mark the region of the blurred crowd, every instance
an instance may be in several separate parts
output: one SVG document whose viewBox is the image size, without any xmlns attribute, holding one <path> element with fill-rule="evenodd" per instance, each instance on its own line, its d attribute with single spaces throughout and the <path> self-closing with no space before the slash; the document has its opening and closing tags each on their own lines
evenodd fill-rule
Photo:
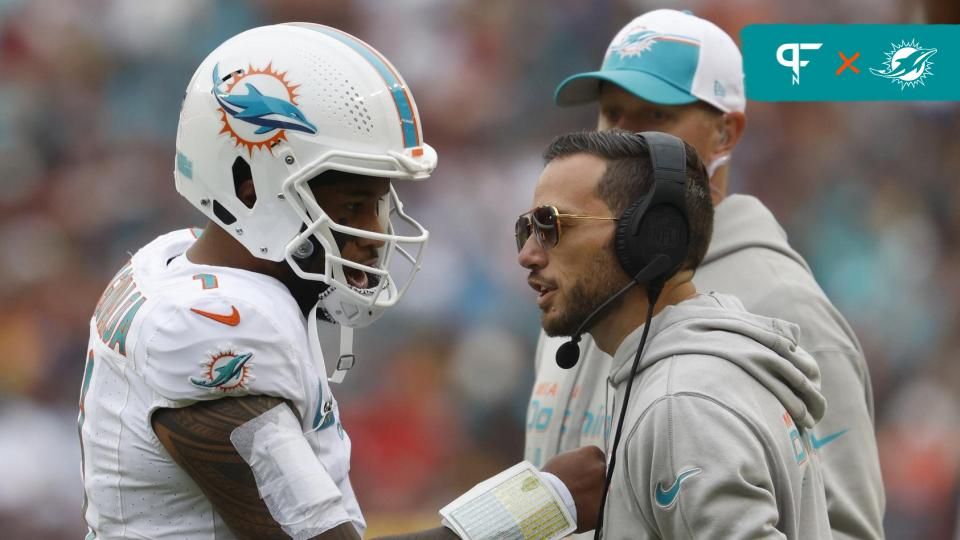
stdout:
<svg viewBox="0 0 960 540">
<path fill-rule="evenodd" d="M 407 210 L 432 231 L 424 268 L 400 305 L 358 336 L 359 365 L 337 393 L 353 443 L 353 481 L 374 534 L 437 524 L 436 510 L 475 482 L 521 459 L 538 319 L 533 296 L 515 259 L 512 223 L 529 205 L 546 143 L 557 133 L 594 126 L 595 108 L 558 109 L 552 103 L 552 90 L 565 75 L 597 67 L 609 40 L 629 19 L 653 7 L 683 7 L 714 21 L 736 38 L 744 25 L 755 23 L 917 23 L 917 10 L 896 0 L 842 0 L 804 3 L 749 0 L 654 2 L 619 0 L 408 0 L 402 1 L 230 0 L 0 0 L 0 434 L 0 516 L 5 538 L 63 539 L 83 536 L 78 440 L 75 423 L 89 319 L 103 287 L 133 251 L 163 232 L 204 222 L 175 192 L 172 174 L 177 115 L 184 88 L 196 65 L 223 39 L 252 26 L 292 20 L 319 22 L 356 34 L 389 56 L 412 88 L 421 112 L 425 139 L 439 151 L 441 165 L 429 182 L 398 186 Z M 732 161 L 732 191 L 755 194 L 772 209 L 828 294 L 857 331 L 870 365 L 887 502 L 886 528 L 890 539 L 960 538 L 956 523 L 960 498 L 960 262 L 960 107 L 955 103 L 747 103 L 747 132 Z"/>
</svg>

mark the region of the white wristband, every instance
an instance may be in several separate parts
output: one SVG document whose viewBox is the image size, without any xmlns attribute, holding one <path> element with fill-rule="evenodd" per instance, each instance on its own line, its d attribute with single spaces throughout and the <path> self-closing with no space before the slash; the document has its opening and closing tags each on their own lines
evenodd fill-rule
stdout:
<svg viewBox="0 0 960 540">
<path fill-rule="evenodd" d="M 559 495 L 573 519 L 575 523 L 578 521 L 577 511 L 573 497 L 566 485 L 555 475 L 551 473 L 543 471 L 540 471 L 540 476 L 549 480 L 551 484 Z"/>
</svg>

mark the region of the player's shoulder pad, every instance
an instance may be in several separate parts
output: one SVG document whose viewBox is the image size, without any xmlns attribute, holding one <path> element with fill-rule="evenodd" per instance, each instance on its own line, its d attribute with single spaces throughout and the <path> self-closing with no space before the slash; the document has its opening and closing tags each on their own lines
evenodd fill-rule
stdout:
<svg viewBox="0 0 960 540">
<path fill-rule="evenodd" d="M 303 399 L 305 381 L 313 381 L 313 368 L 306 337 L 304 320 L 294 300 L 283 286 L 271 278 L 236 269 L 208 267 L 211 272 L 197 271 L 201 267 L 184 265 L 185 272 L 172 271 L 153 292 L 155 301 L 144 324 L 138 366 L 148 384 L 163 397 L 172 400 L 204 400 L 248 394 L 272 395 L 296 401 Z"/>
</svg>

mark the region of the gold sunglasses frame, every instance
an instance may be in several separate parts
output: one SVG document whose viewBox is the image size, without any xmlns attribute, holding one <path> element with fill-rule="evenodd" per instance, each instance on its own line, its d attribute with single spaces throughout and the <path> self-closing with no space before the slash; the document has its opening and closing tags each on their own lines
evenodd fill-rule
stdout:
<svg viewBox="0 0 960 540">
<path fill-rule="evenodd" d="M 570 214 L 560 213 L 556 207 L 551 205 L 543 205 L 520 215 L 515 224 L 515 237 L 517 242 L 518 252 L 524 247 L 520 243 L 518 223 L 526 217 L 528 230 L 531 227 L 535 229 L 542 227 L 539 221 L 534 218 L 534 213 L 543 208 L 547 208 L 556 219 L 556 239 L 552 246 L 545 246 L 539 234 L 534 230 L 528 235 L 527 240 L 531 237 L 535 237 L 538 244 L 545 250 L 558 245 L 562 234 L 561 219 L 581 219 L 590 220 L 619 221 L 619 218 L 603 216 L 593 216 L 577 214 Z"/>
</svg>

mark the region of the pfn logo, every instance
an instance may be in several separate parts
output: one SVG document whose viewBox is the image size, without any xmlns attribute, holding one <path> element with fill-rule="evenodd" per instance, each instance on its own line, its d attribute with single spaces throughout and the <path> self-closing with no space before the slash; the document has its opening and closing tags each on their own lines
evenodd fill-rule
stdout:
<svg viewBox="0 0 960 540">
<path fill-rule="evenodd" d="M 783 43 L 777 50 L 776 56 L 779 64 L 785 67 L 791 68 L 794 74 L 792 80 L 792 85 L 799 85 L 800 79 L 800 69 L 808 65 L 810 60 L 800 60 L 800 50 L 817 50 L 821 48 L 822 43 Z M 785 57 L 788 51 L 791 53 L 789 58 Z"/>
</svg>

